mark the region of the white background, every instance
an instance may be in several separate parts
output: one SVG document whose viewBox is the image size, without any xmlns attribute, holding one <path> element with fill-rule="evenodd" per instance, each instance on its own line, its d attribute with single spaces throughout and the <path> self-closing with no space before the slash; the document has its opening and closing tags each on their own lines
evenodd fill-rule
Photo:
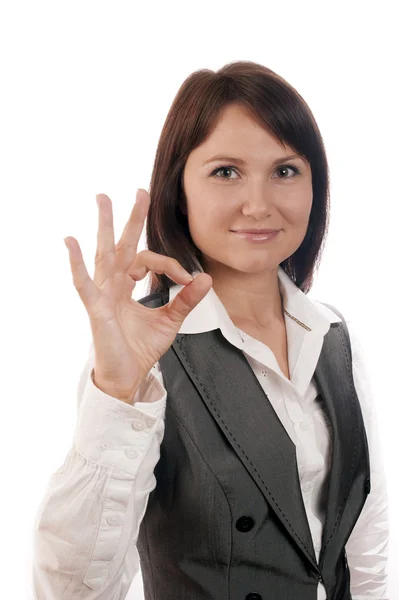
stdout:
<svg viewBox="0 0 399 600">
<path fill-rule="evenodd" d="M 309 103 L 324 137 L 331 171 L 331 224 L 329 238 L 317 282 L 309 295 L 336 306 L 346 318 L 355 321 L 362 335 L 379 419 L 391 509 L 390 600 L 398 598 L 399 533 L 397 468 L 398 452 L 398 249 L 398 49 L 394 15 L 395 2 L 269 2 L 211 3 L 61 2 L 14 2 L 3 3 L 0 16 L 1 95 L 0 100 L 1 271 L 2 275 L 1 392 L 2 551 L 1 597 L 13 599 L 33 598 L 30 576 L 32 522 L 51 473 L 61 465 L 71 445 L 75 426 L 76 386 L 92 340 L 87 313 L 73 285 L 64 237 L 70 234 L 79 240 L 89 272 L 93 275 L 98 211 L 94 195 L 104 191 L 113 201 L 116 240 L 120 235 L 131 210 L 137 187 L 148 188 L 157 141 L 169 107 L 180 85 L 192 71 L 202 68 L 216 69 L 228 62 L 245 59 L 263 63 L 287 79 Z M 128 598 L 143 599 L 141 575 L 136 574 Z M 144 295 L 144 280 L 133 293 L 136 299 Z"/>
</svg>

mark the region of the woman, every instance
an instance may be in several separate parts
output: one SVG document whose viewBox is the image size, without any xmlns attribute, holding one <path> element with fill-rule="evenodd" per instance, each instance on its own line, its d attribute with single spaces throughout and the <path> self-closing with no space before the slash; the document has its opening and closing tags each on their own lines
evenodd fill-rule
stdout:
<svg viewBox="0 0 399 600">
<path fill-rule="evenodd" d="M 77 240 L 66 238 L 74 284 L 88 313 L 93 337 L 90 355 L 79 384 L 77 426 L 73 445 L 63 465 L 53 475 L 36 518 L 33 574 L 36 599 L 119 600 L 125 598 L 140 561 L 146 600 L 287 600 L 337 600 L 386 598 L 387 508 L 385 485 L 368 386 L 356 336 L 336 309 L 307 297 L 324 248 L 329 216 L 328 166 L 321 134 L 306 102 L 285 80 L 266 67 L 250 62 L 235 62 L 215 72 L 206 69 L 193 73 L 183 84 L 170 109 L 158 145 L 149 194 L 142 189 L 120 240 L 115 246 L 111 199 L 98 195 L 99 225 L 94 281 L 88 275 Z M 136 303 L 131 296 L 135 282 L 150 274 L 150 294 Z M 137 254 L 137 245 L 147 216 L 147 250 Z"/>
</svg>

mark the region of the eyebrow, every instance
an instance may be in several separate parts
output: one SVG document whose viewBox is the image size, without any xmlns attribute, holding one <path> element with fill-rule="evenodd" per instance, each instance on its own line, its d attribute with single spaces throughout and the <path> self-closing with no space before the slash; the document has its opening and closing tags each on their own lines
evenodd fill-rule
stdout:
<svg viewBox="0 0 399 600">
<path fill-rule="evenodd" d="M 245 165 L 247 163 L 242 159 L 233 157 L 217 155 L 209 159 L 204 162 L 203 165 L 216 161 L 227 161 L 241 165 Z M 295 155 L 290 155 L 278 158 L 274 160 L 272 164 L 273 166 L 280 163 L 284 163 L 286 161 L 294 159 L 301 159 L 300 155 L 293 154 Z"/>
</svg>

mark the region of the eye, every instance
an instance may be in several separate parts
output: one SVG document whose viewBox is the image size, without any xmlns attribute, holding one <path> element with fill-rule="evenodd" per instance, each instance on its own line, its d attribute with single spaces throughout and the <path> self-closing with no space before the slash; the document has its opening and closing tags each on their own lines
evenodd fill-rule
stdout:
<svg viewBox="0 0 399 600">
<path fill-rule="evenodd" d="M 294 171 L 294 175 L 291 177 L 282 177 L 282 179 L 288 179 L 296 177 L 301 172 L 299 168 L 296 165 L 289 163 L 285 165 L 283 165 L 277 168 L 277 172 L 280 171 L 280 172 L 284 170 L 285 171 L 288 169 L 290 169 Z"/>
<path fill-rule="evenodd" d="M 218 175 L 219 172 L 224 171 L 224 172 L 229 171 L 237 173 L 236 168 L 231 165 L 219 165 L 211 174 L 211 176 L 227 180 L 231 180 L 231 177 L 226 177 Z M 287 164 L 279 166 L 276 170 L 276 172 L 288 171 L 286 169 L 291 169 L 294 173 L 294 175 L 290 177 L 279 177 L 279 179 L 290 179 L 295 177 L 301 173 L 300 169 L 295 165 L 291 163 L 287 163 Z"/>
<path fill-rule="evenodd" d="M 232 179 L 229 177 L 221 177 L 217 175 L 216 174 L 221 171 L 231 171 L 236 172 L 236 169 L 232 166 L 220 166 L 214 170 L 211 174 L 211 176 L 214 176 L 218 178 L 225 179 Z"/>
</svg>

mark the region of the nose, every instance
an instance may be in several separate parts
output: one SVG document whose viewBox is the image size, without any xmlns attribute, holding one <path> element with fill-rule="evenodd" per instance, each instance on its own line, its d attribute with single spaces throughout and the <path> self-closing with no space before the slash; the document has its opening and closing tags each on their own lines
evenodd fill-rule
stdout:
<svg viewBox="0 0 399 600">
<path fill-rule="evenodd" d="M 254 182 L 241 192 L 246 195 L 243 199 L 242 213 L 246 216 L 251 216 L 260 221 L 270 214 L 271 208 L 273 204 L 272 192 L 266 189 L 266 186 L 261 182 Z"/>
</svg>

